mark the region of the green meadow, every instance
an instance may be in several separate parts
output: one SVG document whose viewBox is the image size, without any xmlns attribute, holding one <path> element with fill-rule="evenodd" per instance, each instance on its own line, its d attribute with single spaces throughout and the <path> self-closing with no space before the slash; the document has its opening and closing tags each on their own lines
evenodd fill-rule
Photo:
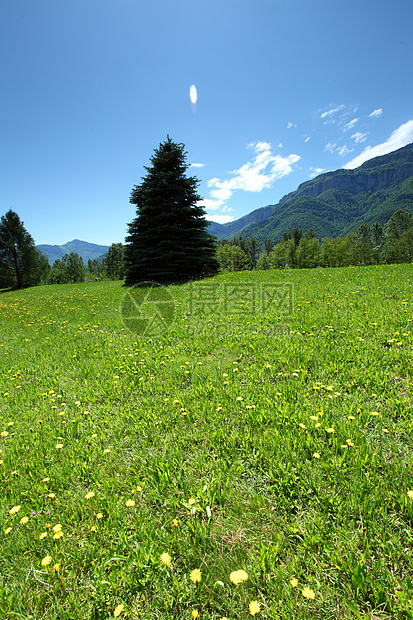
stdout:
<svg viewBox="0 0 413 620">
<path fill-rule="evenodd" d="M 125 288 L 119 281 L 37 287 L 0 294 L 0 463 L 1 491 L 0 618 L 44 620 L 159 619 L 337 619 L 413 619 L 413 490 L 412 449 L 413 269 L 406 265 L 222 274 L 199 283 L 169 286 L 168 331 L 130 331 L 123 320 Z M 282 303 L 261 304 L 276 284 L 285 293 Z"/>
</svg>

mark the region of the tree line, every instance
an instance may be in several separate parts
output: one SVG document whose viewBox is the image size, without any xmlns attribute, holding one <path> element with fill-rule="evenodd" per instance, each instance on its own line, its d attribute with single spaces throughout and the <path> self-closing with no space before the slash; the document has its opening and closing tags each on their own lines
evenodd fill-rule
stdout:
<svg viewBox="0 0 413 620">
<path fill-rule="evenodd" d="M 241 236 L 229 240 L 218 241 L 217 256 L 221 271 L 231 271 L 256 269 L 335 267 L 354 265 L 363 265 L 410 262 L 413 256 L 413 218 L 411 214 L 399 209 L 383 227 L 378 221 L 370 227 L 366 223 L 361 223 L 357 231 L 342 237 L 317 239 L 312 228 L 305 233 L 300 229 L 294 228 L 292 232 L 285 232 L 282 239 L 275 243 L 268 239 L 263 242 L 253 237 L 246 239 Z"/>
<path fill-rule="evenodd" d="M 112 280 L 123 279 L 124 273 L 124 245 L 120 243 L 113 243 L 101 261 L 89 259 L 86 267 L 81 256 L 73 252 L 66 254 L 60 259 L 55 260 L 52 266 L 50 266 L 47 256 L 36 248 L 33 238 L 25 228 L 24 224 L 16 213 L 10 209 L 0 220 L 0 289 L 13 288 L 23 288 L 36 285 L 76 283 L 83 282 L 87 279 L 92 280 L 107 278 Z"/>
<path fill-rule="evenodd" d="M 0 288 L 21 288 L 38 284 L 58 284 L 82 282 L 86 279 L 124 279 L 127 286 L 152 281 L 161 283 L 174 282 L 209 276 L 219 271 L 234 271 L 254 269 L 333 267 L 386 263 L 410 262 L 413 255 L 413 216 L 399 209 L 384 226 L 377 222 L 371 226 L 361 222 L 357 231 L 342 237 L 317 239 L 312 228 L 304 233 L 296 227 L 276 243 L 269 239 L 262 241 L 253 237 L 246 239 L 241 236 L 217 242 L 216 238 L 207 232 L 208 223 L 200 203 L 201 198 L 197 191 L 199 179 L 185 174 L 188 167 L 183 144 L 174 143 L 169 137 L 156 149 L 141 184 L 132 189 L 130 203 L 136 205 L 136 217 L 129 225 L 125 244 L 112 244 L 103 261 L 89 260 L 86 266 L 79 255 L 72 252 L 55 261 L 51 268 L 46 256 L 35 247 L 34 241 L 17 214 L 10 209 L 0 220 Z"/>
</svg>

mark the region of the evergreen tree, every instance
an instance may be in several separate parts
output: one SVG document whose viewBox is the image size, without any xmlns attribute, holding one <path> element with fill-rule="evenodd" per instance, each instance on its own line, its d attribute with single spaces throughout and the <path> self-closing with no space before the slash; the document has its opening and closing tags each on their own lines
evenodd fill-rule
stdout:
<svg viewBox="0 0 413 620">
<path fill-rule="evenodd" d="M 44 257 L 35 247 L 34 240 L 24 227 L 23 223 L 15 212 L 10 209 L 0 220 L 0 288 L 8 287 L 21 288 L 37 284 L 40 282 L 46 269 L 44 262 Z"/>
<path fill-rule="evenodd" d="M 207 224 L 204 208 L 196 204 L 201 198 L 197 192 L 199 182 L 196 177 L 187 177 L 185 173 L 188 167 L 184 145 L 175 143 L 168 136 L 166 141 L 160 145 L 151 158 L 151 166 L 145 167 L 147 174 L 143 179 L 141 184 L 134 187 L 131 193 L 130 203 L 137 205 L 136 217 L 129 225 L 125 251 L 125 281 L 129 286 L 141 281 L 152 280 L 159 282 L 168 282 L 188 279 L 214 273 L 218 267 L 215 255 L 214 238 L 206 232 Z"/>
</svg>

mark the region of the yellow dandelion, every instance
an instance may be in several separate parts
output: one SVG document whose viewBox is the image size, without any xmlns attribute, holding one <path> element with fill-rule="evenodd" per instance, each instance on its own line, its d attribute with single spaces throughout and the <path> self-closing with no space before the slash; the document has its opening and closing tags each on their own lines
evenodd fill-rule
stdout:
<svg viewBox="0 0 413 620">
<path fill-rule="evenodd" d="M 243 569 L 231 572 L 230 577 L 230 581 L 236 585 L 238 585 L 243 582 L 248 580 L 248 575 Z"/>
<path fill-rule="evenodd" d="M 103 518 L 103 514 L 101 513 L 97 513 L 96 516 L 97 519 L 101 519 Z"/>
<path fill-rule="evenodd" d="M 63 532 L 60 530 L 58 531 L 54 534 L 53 539 L 57 540 L 61 538 L 62 536 L 63 538 Z"/>
<path fill-rule="evenodd" d="M 130 499 L 128 500 L 127 500 L 125 504 L 127 508 L 128 507 L 133 507 L 135 505 L 135 501 Z"/>
<path fill-rule="evenodd" d="M 407 497 L 408 495 L 409 499 L 413 499 L 413 490 L 408 490 L 407 493 Z"/>
<path fill-rule="evenodd" d="M 380 415 L 380 413 L 376 411 L 372 411 L 370 415 L 374 417 L 376 417 Z"/>
<path fill-rule="evenodd" d="M 295 588 L 296 587 L 298 586 L 298 581 L 295 577 L 290 580 L 290 582 L 291 586 Z"/>
<path fill-rule="evenodd" d="M 56 443 L 55 449 L 57 449 L 58 450 L 63 448 L 63 444 L 59 443 L 57 445 Z"/>
<path fill-rule="evenodd" d="M 56 497 L 56 494 L 54 493 L 50 493 L 46 496 L 49 498 L 53 498 L 52 499 Z"/>
<path fill-rule="evenodd" d="M 335 429 L 333 428 L 327 428 L 326 431 L 327 432 L 331 434 L 335 432 Z"/>
<path fill-rule="evenodd" d="M 320 458 L 320 454 L 316 452 L 313 454 L 313 458 L 319 459 Z"/>
<path fill-rule="evenodd" d="M 59 572 L 60 568 L 60 563 L 57 563 L 53 565 L 53 569 L 55 572 Z"/>
<path fill-rule="evenodd" d="M 42 540 L 48 536 L 47 532 L 42 532 L 39 537 L 39 540 Z"/>
<path fill-rule="evenodd" d="M 136 489 L 136 490 L 138 493 L 142 492 L 143 488 L 141 486 L 137 486 Z"/>
<path fill-rule="evenodd" d="M 6 535 L 10 533 L 12 531 L 12 527 L 8 527 L 4 532 L 5 535 L 6 533 Z"/>
<path fill-rule="evenodd" d="M 195 610 L 192 610 L 191 614 L 193 619 L 195 620 L 199 617 L 199 613 L 197 609 L 193 609 Z"/>
<path fill-rule="evenodd" d="M 45 482 L 46 483 L 47 482 L 51 480 L 49 479 L 51 478 L 47 477 L 41 480 L 43 481 L 41 482 Z"/>
<path fill-rule="evenodd" d="M 106 454 L 110 453 L 110 449 L 104 449 L 103 453 Z"/>
<path fill-rule="evenodd" d="M 174 527 L 178 527 L 178 520 L 176 519 L 174 519 L 172 523 L 173 528 Z"/>
<path fill-rule="evenodd" d="M 92 526 L 90 530 L 91 532 L 95 532 L 97 531 L 97 527 L 96 526 Z"/>
<path fill-rule="evenodd" d="M 119 617 L 119 616 L 124 610 L 124 604 L 120 604 L 115 608 L 114 612 L 114 616 L 115 618 Z"/>
<path fill-rule="evenodd" d="M 0 436 L 2 437 L 6 437 L 10 434 L 6 431 L 4 431 L 0 433 Z"/>
<path fill-rule="evenodd" d="M 249 611 L 252 616 L 256 615 L 261 609 L 261 605 L 258 601 L 254 600 L 249 603 Z"/>
<path fill-rule="evenodd" d="M 315 598 L 315 594 L 313 590 L 308 587 L 305 587 L 302 591 L 302 596 L 305 598 L 309 599 L 313 599 Z"/>
<path fill-rule="evenodd" d="M 85 495 L 85 499 L 89 500 L 90 499 L 94 497 L 95 495 L 95 493 L 91 491 L 89 492 Z"/>
<path fill-rule="evenodd" d="M 190 576 L 190 580 L 194 583 L 200 582 L 201 580 L 201 573 L 200 569 L 195 569 L 191 571 Z"/>
<path fill-rule="evenodd" d="M 45 556 L 41 561 L 41 566 L 43 567 L 47 567 L 52 561 L 52 557 L 50 556 Z"/>
<path fill-rule="evenodd" d="M 62 530 L 62 525 L 59 523 L 55 525 L 52 529 L 52 531 L 56 533 Z"/>
<path fill-rule="evenodd" d="M 16 513 L 22 508 L 20 507 L 22 506 L 18 505 L 13 507 L 9 510 L 9 514 L 11 515 Z"/>
<path fill-rule="evenodd" d="M 188 501 L 189 506 L 190 505 L 194 505 L 196 503 L 196 499 L 192 498 L 191 497 Z"/>
<path fill-rule="evenodd" d="M 165 552 L 159 557 L 160 561 L 163 565 L 168 566 L 171 564 L 172 559 L 169 553 Z"/>
<path fill-rule="evenodd" d="M 24 525 L 25 524 L 29 521 L 29 518 L 27 516 L 20 518 L 20 524 Z"/>
</svg>

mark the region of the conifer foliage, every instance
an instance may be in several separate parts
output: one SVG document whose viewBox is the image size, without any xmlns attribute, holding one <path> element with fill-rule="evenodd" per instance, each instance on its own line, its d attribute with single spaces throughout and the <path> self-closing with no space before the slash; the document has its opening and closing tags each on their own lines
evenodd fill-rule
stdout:
<svg viewBox="0 0 413 620">
<path fill-rule="evenodd" d="M 175 143 L 168 136 L 166 141 L 160 145 L 151 158 L 151 166 L 145 167 L 147 174 L 143 179 L 141 184 L 134 187 L 129 201 L 137 206 L 136 217 L 129 225 L 125 251 L 125 279 L 127 286 L 149 280 L 162 283 L 185 280 L 214 273 L 218 267 L 215 255 L 214 238 L 206 231 L 207 223 L 204 217 L 206 211 L 196 203 L 201 199 L 197 191 L 199 183 L 197 177 L 184 175 L 188 167 L 184 145 Z"/>
</svg>

